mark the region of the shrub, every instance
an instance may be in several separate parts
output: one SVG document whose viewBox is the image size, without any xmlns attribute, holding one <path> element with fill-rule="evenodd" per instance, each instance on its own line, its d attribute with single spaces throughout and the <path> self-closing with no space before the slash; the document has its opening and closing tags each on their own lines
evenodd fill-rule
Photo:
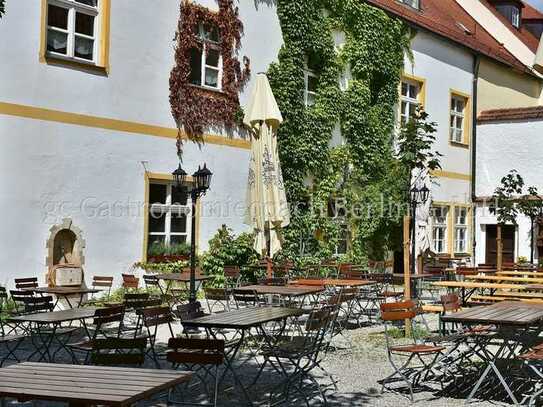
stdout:
<svg viewBox="0 0 543 407">
<path fill-rule="evenodd" d="M 209 242 L 209 250 L 201 256 L 201 265 L 205 274 L 215 277 L 210 283 L 215 286 L 224 286 L 224 266 L 232 265 L 241 267 L 243 281 L 255 281 L 254 271 L 243 266 L 256 264 L 259 258 L 257 253 L 254 249 L 254 234 L 242 233 L 236 237 L 231 229 L 224 224 L 217 232 Z"/>
</svg>

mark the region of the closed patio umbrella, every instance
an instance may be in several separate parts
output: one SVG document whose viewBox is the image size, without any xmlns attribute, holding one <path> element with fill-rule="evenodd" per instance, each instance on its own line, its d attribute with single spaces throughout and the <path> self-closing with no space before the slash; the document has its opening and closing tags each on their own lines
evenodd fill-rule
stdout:
<svg viewBox="0 0 543 407">
<path fill-rule="evenodd" d="M 273 94 L 266 74 L 258 73 L 256 83 L 245 111 L 244 123 L 251 128 L 251 153 L 246 201 L 247 207 L 245 219 L 245 223 L 253 228 L 256 237 L 254 247 L 257 252 L 271 257 L 281 249 L 281 228 L 289 224 L 290 218 L 277 147 L 277 130 L 283 119 Z"/>
</svg>

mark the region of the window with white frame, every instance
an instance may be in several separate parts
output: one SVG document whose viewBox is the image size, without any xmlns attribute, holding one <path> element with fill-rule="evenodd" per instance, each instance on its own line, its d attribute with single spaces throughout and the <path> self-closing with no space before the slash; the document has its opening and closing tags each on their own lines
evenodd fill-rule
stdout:
<svg viewBox="0 0 543 407">
<path fill-rule="evenodd" d="M 346 212 L 345 203 L 344 199 L 338 198 L 329 201 L 328 212 L 329 216 L 336 221 L 339 226 L 339 231 L 338 242 L 335 248 L 334 253 L 336 255 L 342 255 L 347 254 L 348 248 L 348 244 L 350 236 L 348 224 L 346 222 Z"/>
<path fill-rule="evenodd" d="M 448 211 L 448 207 L 444 206 L 432 206 L 432 239 L 433 251 L 436 253 L 447 253 L 447 227 Z"/>
<path fill-rule="evenodd" d="M 97 63 L 98 16 L 99 12 L 98 3 L 101 0 L 47 0 L 47 55 L 76 60 L 82 62 Z"/>
<path fill-rule="evenodd" d="M 149 186 L 149 194 L 148 235 L 148 249 L 154 244 L 176 245 L 175 244 L 187 243 L 190 239 L 189 233 L 190 229 L 190 202 L 186 188 L 179 188 L 171 184 L 156 182 L 151 182 Z"/>
<path fill-rule="evenodd" d="M 304 75 L 305 83 L 304 98 L 306 106 L 312 106 L 315 104 L 318 79 L 317 75 L 313 71 L 309 69 L 305 69 Z"/>
<path fill-rule="evenodd" d="M 418 9 L 420 5 L 419 0 L 400 0 L 400 2 L 410 6 L 411 7 Z"/>
<path fill-rule="evenodd" d="M 465 114 L 467 103 L 467 98 L 461 96 L 455 95 L 451 95 L 451 99 L 450 104 L 451 108 L 450 113 L 450 141 L 457 143 L 464 143 Z"/>
<path fill-rule="evenodd" d="M 419 99 L 421 90 L 421 84 L 415 80 L 402 79 L 401 84 L 400 109 L 400 119 L 402 125 L 406 124 L 415 114 L 418 106 L 421 104 Z"/>
<path fill-rule="evenodd" d="M 455 236 L 454 249 L 455 253 L 467 253 L 468 231 L 468 209 L 465 207 L 455 207 Z"/>
<path fill-rule="evenodd" d="M 191 84 L 207 88 L 221 90 L 222 88 L 223 65 L 222 56 L 220 52 L 220 34 L 219 30 L 216 26 L 200 23 L 195 28 L 197 35 L 201 42 L 201 48 L 192 48 L 190 52 L 190 75 L 189 80 Z"/>
</svg>

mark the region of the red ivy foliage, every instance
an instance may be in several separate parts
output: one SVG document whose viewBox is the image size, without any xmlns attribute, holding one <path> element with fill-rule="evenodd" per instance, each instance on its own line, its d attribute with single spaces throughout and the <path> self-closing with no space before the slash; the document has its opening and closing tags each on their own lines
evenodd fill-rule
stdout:
<svg viewBox="0 0 543 407">
<path fill-rule="evenodd" d="M 195 141 L 201 141 L 204 129 L 215 126 L 231 129 L 236 125 L 239 106 L 239 93 L 249 78 L 250 71 L 248 58 L 243 57 L 243 70 L 238 55 L 239 49 L 243 32 L 243 26 L 238 14 L 238 8 L 234 6 L 234 0 L 218 0 L 219 12 L 212 11 L 202 6 L 183 0 L 180 9 L 180 18 L 176 35 L 175 65 L 170 76 L 170 101 L 172 114 L 177 123 L 180 133 L 178 144 L 179 150 L 181 145 L 181 132 L 184 131 L 188 138 Z M 220 40 L 219 44 L 207 43 L 207 48 L 214 48 L 219 50 L 222 57 L 223 70 L 221 91 L 210 90 L 190 83 L 190 55 L 192 49 L 203 50 L 203 41 L 199 36 L 196 28 L 200 24 L 217 27 L 220 35 Z"/>
</svg>

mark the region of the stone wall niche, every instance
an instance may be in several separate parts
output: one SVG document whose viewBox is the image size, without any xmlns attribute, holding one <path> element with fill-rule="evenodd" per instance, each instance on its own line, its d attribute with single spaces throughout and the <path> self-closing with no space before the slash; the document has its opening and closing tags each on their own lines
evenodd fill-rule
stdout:
<svg viewBox="0 0 543 407">
<path fill-rule="evenodd" d="M 85 260 L 84 256 L 85 240 L 83 239 L 82 232 L 78 227 L 74 225 L 71 219 L 65 218 L 61 224 L 55 225 L 50 228 L 50 236 L 46 242 L 47 254 L 46 262 L 47 268 L 47 280 L 50 286 L 63 285 L 67 282 L 72 282 L 75 284 L 83 284 L 83 267 Z M 77 269 L 81 269 L 79 279 Z M 60 283 L 64 280 L 64 284 Z"/>
</svg>

